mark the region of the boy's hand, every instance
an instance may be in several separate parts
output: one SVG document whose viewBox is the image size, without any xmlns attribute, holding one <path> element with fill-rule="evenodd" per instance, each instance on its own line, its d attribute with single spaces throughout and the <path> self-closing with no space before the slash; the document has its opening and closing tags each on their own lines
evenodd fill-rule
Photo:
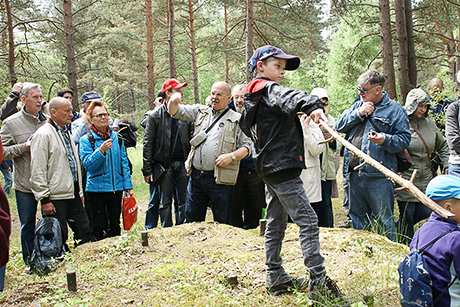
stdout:
<svg viewBox="0 0 460 307">
<path fill-rule="evenodd" d="M 321 109 L 315 109 L 315 110 L 311 112 L 309 116 L 310 116 L 313 121 L 318 124 L 319 124 L 319 120 L 321 119 L 325 122 L 327 123 L 328 121 L 326 116 L 323 110 Z"/>
</svg>

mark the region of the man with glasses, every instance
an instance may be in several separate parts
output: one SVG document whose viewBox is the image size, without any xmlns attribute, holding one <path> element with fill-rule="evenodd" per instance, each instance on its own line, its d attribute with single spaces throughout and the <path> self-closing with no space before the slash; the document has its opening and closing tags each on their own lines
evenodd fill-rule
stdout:
<svg viewBox="0 0 460 307">
<path fill-rule="evenodd" d="M 336 131 L 346 133 L 347 140 L 377 161 L 397 173 L 397 161 L 396 154 L 409 146 L 411 138 L 407 114 L 403 107 L 389 98 L 387 93 L 383 91 L 385 79 L 383 74 L 375 70 L 370 70 L 358 77 L 358 89 L 360 100 L 355 101 L 349 110 L 338 118 L 336 124 Z M 393 217 L 394 207 L 394 184 L 375 168 L 367 164 L 357 169 L 356 167 L 364 161 L 355 156 L 346 148 L 344 153 L 343 172 L 349 175 L 349 198 L 350 212 L 353 228 L 370 230 L 377 226 L 379 233 L 386 235 L 391 241 L 396 241 L 396 231 Z"/>
<path fill-rule="evenodd" d="M 182 105 L 182 94 L 174 93 L 167 102 L 168 112 L 175 118 L 194 122 L 194 136 L 190 142 L 192 148 L 185 165 L 187 172 L 191 174 L 187 189 L 186 212 L 186 222 L 196 222 L 205 220 L 208 202 L 210 202 L 215 221 L 228 224 L 233 200 L 233 187 L 236 183 L 240 161 L 250 153 L 250 139 L 243 134 L 239 126 L 240 114 L 227 108 L 231 97 L 231 88 L 226 82 L 215 82 L 212 87 L 210 95 L 212 105 Z"/>
<path fill-rule="evenodd" d="M 175 194 L 177 195 L 174 202 L 175 220 L 175 225 L 183 224 L 185 220 L 185 204 L 188 179 L 184 163 L 190 151 L 190 138 L 193 128 L 191 123 L 175 119 L 171 117 L 166 108 L 166 104 L 162 104 L 147 115 L 145 131 L 143 154 L 143 166 L 142 171 L 144 175 L 145 182 L 151 185 L 160 186 L 160 200 L 159 213 L 162 227 L 169 227 L 173 226 L 172 213 L 172 201 Z M 167 79 L 162 86 L 162 95 L 165 102 L 169 101 L 172 95 L 176 93 L 183 96 L 182 88 L 187 86 L 187 82 L 181 83 L 175 79 Z M 155 183 L 155 164 L 160 165 L 166 170 L 165 174 Z"/>
</svg>

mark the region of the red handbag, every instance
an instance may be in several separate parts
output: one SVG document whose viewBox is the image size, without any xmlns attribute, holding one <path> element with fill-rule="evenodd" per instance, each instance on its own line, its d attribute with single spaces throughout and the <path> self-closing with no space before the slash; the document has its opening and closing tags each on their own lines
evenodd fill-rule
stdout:
<svg viewBox="0 0 460 307">
<path fill-rule="evenodd" d="M 123 197 L 123 224 L 124 230 L 130 230 L 133 224 L 137 221 L 138 209 L 137 203 L 133 195 L 133 193 L 125 191 Z"/>
</svg>

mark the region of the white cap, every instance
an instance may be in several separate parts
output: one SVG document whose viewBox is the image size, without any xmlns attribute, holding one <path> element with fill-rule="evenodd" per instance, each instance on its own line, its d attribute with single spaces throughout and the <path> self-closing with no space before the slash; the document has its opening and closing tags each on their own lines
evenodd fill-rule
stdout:
<svg viewBox="0 0 460 307">
<path fill-rule="evenodd" d="M 327 98 L 329 101 L 329 98 L 326 90 L 322 88 L 315 88 L 311 91 L 310 95 L 315 95 L 319 97 L 320 98 Z"/>
</svg>

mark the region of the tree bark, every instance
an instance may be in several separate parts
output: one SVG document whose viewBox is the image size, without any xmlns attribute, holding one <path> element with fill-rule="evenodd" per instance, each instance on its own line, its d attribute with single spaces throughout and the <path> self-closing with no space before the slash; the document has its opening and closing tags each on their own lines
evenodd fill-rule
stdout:
<svg viewBox="0 0 460 307">
<path fill-rule="evenodd" d="M 229 83 L 229 71 L 228 52 L 228 48 L 225 48 L 225 52 L 224 50 L 225 56 L 225 82 L 228 83 Z M 224 6 L 224 14 L 225 32 L 225 46 L 227 46 L 228 40 L 227 35 L 228 37 L 228 20 L 227 9 L 225 5 Z"/>
<path fill-rule="evenodd" d="M 406 20 L 405 11 L 405 0 L 394 0 L 395 12 L 396 28 L 398 51 L 398 55 L 397 59 L 398 67 L 398 77 L 401 100 L 401 104 L 405 105 L 404 104 L 407 94 L 410 90 L 409 72 L 408 53 L 408 40 Z"/>
<path fill-rule="evenodd" d="M 417 70 L 415 50 L 414 39 L 413 28 L 412 11 L 412 7 L 411 0 L 405 0 L 405 14 L 407 33 L 408 40 L 407 41 L 408 62 L 409 74 L 409 79 L 410 89 L 417 88 Z"/>
<path fill-rule="evenodd" d="M 150 110 L 155 108 L 154 102 L 156 98 L 155 88 L 154 67 L 154 57 L 153 34 L 153 26 L 152 5 L 151 0 L 145 0 L 145 8 L 146 30 L 146 42 L 147 64 L 147 77 L 148 99 L 148 106 Z"/>
<path fill-rule="evenodd" d="M 364 163 L 370 165 L 375 168 L 389 179 L 396 183 L 406 190 L 412 194 L 418 199 L 426 206 L 441 216 L 447 218 L 454 215 L 437 204 L 429 198 L 421 191 L 410 181 L 405 179 L 400 176 L 373 159 L 370 155 L 366 154 L 349 142 L 322 120 L 320 120 L 320 123 L 324 129 L 325 129 L 331 134 L 333 138 L 338 140 L 341 144 L 347 148 L 356 156 L 363 159 Z M 356 168 L 362 167 L 364 165 L 361 165 Z"/>
<path fill-rule="evenodd" d="M 199 105 L 200 101 L 199 97 L 198 78 L 198 72 L 197 63 L 196 48 L 195 35 L 194 16 L 194 12 L 193 7 L 192 0 L 188 0 L 189 19 L 190 29 L 191 51 L 192 73 L 193 91 L 194 99 L 194 103 Z"/>
<path fill-rule="evenodd" d="M 74 40 L 73 36 L 74 32 L 72 16 L 72 0 L 63 0 L 64 22 L 65 41 L 66 51 L 66 73 L 68 80 L 68 86 L 73 92 L 72 106 L 74 110 L 79 110 L 78 88 L 77 85 L 76 63 L 75 54 L 75 47 Z"/>
<path fill-rule="evenodd" d="M 248 83 L 252 80 L 253 76 L 249 71 L 249 63 L 248 63 L 253 54 L 253 0 L 247 0 L 246 3 L 246 28 L 247 32 L 246 41 L 246 82 Z"/>
<path fill-rule="evenodd" d="M 13 29 L 13 23 L 11 9 L 9 0 L 5 0 L 5 7 L 7 19 L 8 40 L 9 44 L 8 51 L 8 65 L 9 75 L 11 86 L 13 86 L 16 82 L 17 84 L 17 78 L 15 70 L 15 47 Z"/>
<path fill-rule="evenodd" d="M 391 99 L 396 99 L 396 87 L 394 65 L 393 52 L 392 35 L 391 30 L 390 7 L 389 0 L 379 0 L 380 18 L 381 37 L 383 53 L 383 71 L 386 77 L 385 89 Z"/>
<path fill-rule="evenodd" d="M 170 78 L 175 78 L 176 74 L 176 69 L 174 51 L 174 30 L 175 26 L 174 13 L 174 0 L 168 0 L 168 48 L 169 60 Z"/>
</svg>

